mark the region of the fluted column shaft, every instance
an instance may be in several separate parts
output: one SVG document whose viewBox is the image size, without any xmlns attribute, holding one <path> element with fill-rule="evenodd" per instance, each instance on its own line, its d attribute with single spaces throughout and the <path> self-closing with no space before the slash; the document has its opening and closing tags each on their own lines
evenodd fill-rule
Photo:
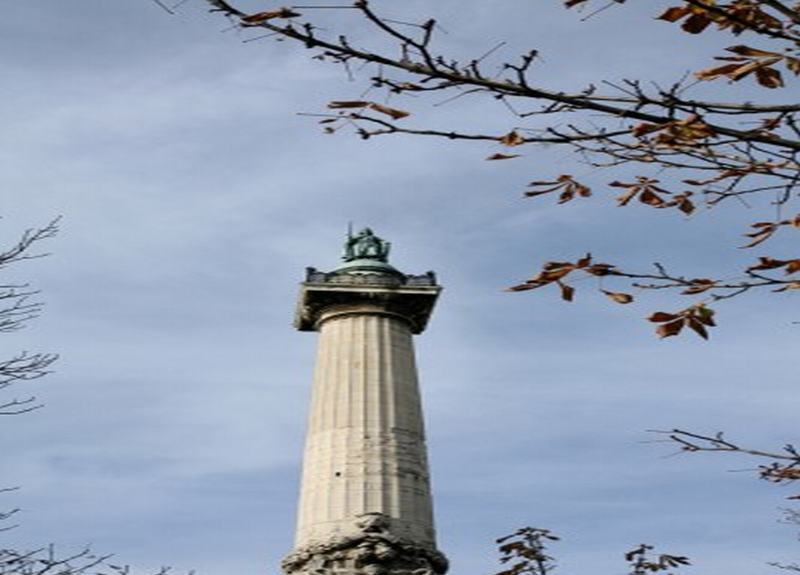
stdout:
<svg viewBox="0 0 800 575">
<path fill-rule="evenodd" d="M 410 326 L 402 317 L 387 313 L 379 306 L 362 305 L 354 308 L 325 310 L 320 317 L 318 328 L 320 333 L 305 451 L 295 548 L 301 548 L 352 531 L 354 518 L 367 513 L 381 513 L 387 518 L 395 535 L 431 547 L 435 547 L 431 499 L 421 406 Z"/>
</svg>

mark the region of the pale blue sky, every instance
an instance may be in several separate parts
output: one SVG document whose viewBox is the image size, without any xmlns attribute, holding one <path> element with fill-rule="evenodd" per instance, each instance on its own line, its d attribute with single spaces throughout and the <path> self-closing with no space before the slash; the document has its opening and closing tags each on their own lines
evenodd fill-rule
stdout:
<svg viewBox="0 0 800 575">
<path fill-rule="evenodd" d="M 719 306 L 721 326 L 708 344 L 692 337 L 659 342 L 643 316 L 676 302 L 660 295 L 622 308 L 586 288 L 568 305 L 553 292 L 506 294 L 501 289 L 526 277 L 547 259 L 573 259 L 591 249 L 601 260 L 630 262 L 641 268 L 657 260 L 687 271 L 733 268 L 743 227 L 759 215 L 736 207 L 683 220 L 678 214 L 615 208 L 604 190 L 580 205 L 558 207 L 520 197 L 526 181 L 571 172 L 605 182 L 628 175 L 592 173 L 562 149 L 535 150 L 511 162 L 483 162 L 494 146 L 387 137 L 366 142 L 345 134 L 322 136 L 313 121 L 294 113 L 321 110 L 328 100 L 356 98 L 364 88 L 294 46 L 267 41 L 246 43 L 199 0 L 190 0 L 172 17 L 147 0 L 28 0 L 7 6 L 0 27 L 4 82 L 0 86 L 2 239 L 63 213 L 63 234 L 48 243 L 53 257 L 19 266 L 15 273 L 43 290 L 47 313 L 27 330 L 2 339 L 5 355 L 19 348 L 60 352 L 56 373 L 30 387 L 48 406 L 22 418 L 5 418 L 3 484 L 24 486 L 7 500 L 23 508 L 19 528 L 2 534 L 4 545 L 33 547 L 52 542 L 67 551 L 86 544 L 141 569 L 167 564 L 206 575 L 273 573 L 290 546 L 315 337 L 291 329 L 295 293 L 305 266 L 335 267 L 347 221 L 370 226 L 393 243 L 393 264 L 410 274 L 435 269 L 445 289 L 429 328 L 417 341 L 428 429 L 440 545 L 458 575 L 495 573 L 493 539 L 526 524 L 551 528 L 565 538 L 555 550 L 564 572 L 623 572 L 622 553 L 644 540 L 695 559 L 701 573 L 766 573 L 766 561 L 796 558 L 796 533 L 776 521 L 788 491 L 755 480 L 751 462 L 705 456 L 665 458 L 674 448 L 649 444 L 646 429 L 680 427 L 729 435 L 765 448 L 797 440 L 794 307 L 789 294 Z M 669 26 L 648 20 L 657 10 L 637 5 L 583 23 L 554 0 L 470 3 L 442 0 L 436 3 L 449 49 L 470 56 L 509 38 L 508 54 L 533 46 L 543 50 L 542 78 L 557 88 L 648 74 L 667 81 L 705 62 L 731 40 L 684 42 Z M 504 109 L 465 98 L 447 107 L 410 102 L 409 124 L 469 122 L 501 133 L 515 125 Z M 422 15 L 426 1 L 404 2 L 404 12 Z"/>
</svg>

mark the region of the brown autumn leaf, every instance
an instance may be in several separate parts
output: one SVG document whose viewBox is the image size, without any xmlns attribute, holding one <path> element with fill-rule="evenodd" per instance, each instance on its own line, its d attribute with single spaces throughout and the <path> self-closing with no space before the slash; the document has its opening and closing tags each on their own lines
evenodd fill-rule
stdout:
<svg viewBox="0 0 800 575">
<path fill-rule="evenodd" d="M 706 13 L 695 13 L 685 20 L 681 27 L 685 31 L 692 34 L 698 34 L 704 31 L 713 21 Z"/>
<path fill-rule="evenodd" d="M 543 265 L 543 269 L 548 270 L 552 270 L 564 268 L 573 268 L 576 266 L 572 262 L 564 261 L 548 261 Z"/>
<path fill-rule="evenodd" d="M 357 100 L 351 101 L 330 101 L 327 106 L 330 109 L 346 109 L 367 108 L 389 116 L 395 119 L 401 119 L 410 115 L 409 112 L 390 107 L 376 102 Z"/>
<path fill-rule="evenodd" d="M 693 2 L 689 5 L 669 8 L 658 18 L 670 22 L 677 22 L 683 18 L 687 18 L 680 26 L 689 33 L 700 33 L 710 24 L 715 24 L 719 30 L 729 29 L 734 35 L 738 35 L 747 30 L 754 28 L 781 30 L 784 25 L 782 21 L 761 9 L 760 4 L 772 4 L 758 0 L 739 0 L 722 5 L 715 0 L 704 0 L 700 2 Z"/>
<path fill-rule="evenodd" d="M 675 121 L 668 124 L 668 130 L 674 133 L 674 137 L 679 137 L 685 140 L 698 140 L 712 137 L 716 135 L 715 131 L 711 126 L 704 122 L 703 118 L 698 114 L 692 114 L 680 120 Z"/>
<path fill-rule="evenodd" d="M 364 108 L 370 106 L 371 102 L 367 101 L 330 101 L 327 106 L 330 109 L 337 109 L 360 108 Z"/>
<path fill-rule="evenodd" d="M 791 260 L 780 260 L 769 257 L 762 256 L 757 259 L 759 259 L 759 263 L 755 265 L 748 267 L 746 271 L 767 270 L 780 268 L 786 266 Z"/>
<path fill-rule="evenodd" d="M 687 325 L 701 337 L 707 340 L 709 336 L 706 328 L 700 320 L 694 317 L 689 317 L 686 321 Z"/>
<path fill-rule="evenodd" d="M 680 319 L 660 325 L 656 328 L 656 334 L 663 338 L 674 336 L 678 335 L 684 326 L 685 322 L 685 318 L 680 318 Z"/>
<path fill-rule="evenodd" d="M 631 303 L 634 299 L 632 295 L 626 293 L 618 292 L 613 292 L 605 290 L 601 290 L 602 292 L 615 302 L 621 304 L 626 304 Z"/>
<path fill-rule="evenodd" d="M 688 193 L 683 195 L 679 200 L 677 196 L 674 201 L 677 201 L 677 206 L 680 211 L 687 215 L 691 215 L 696 209 L 694 203 L 688 199 Z"/>
<path fill-rule="evenodd" d="M 659 323 L 672 321 L 678 318 L 680 316 L 677 314 L 673 314 L 665 312 L 656 312 L 647 318 L 648 321 Z"/>
<path fill-rule="evenodd" d="M 572 286 L 565 284 L 560 281 L 556 281 L 561 290 L 561 296 L 563 300 L 572 302 L 575 290 Z"/>
<path fill-rule="evenodd" d="M 768 88 L 777 88 L 785 86 L 782 76 L 779 71 L 773 68 L 764 66 L 766 67 L 759 67 L 755 72 L 757 82 L 761 85 Z"/>
<path fill-rule="evenodd" d="M 750 226 L 756 230 L 744 235 L 747 237 L 751 238 L 751 242 L 741 247 L 742 249 L 751 248 L 758 245 L 771 237 L 777 230 L 782 223 L 770 222 L 756 222 Z"/>
<path fill-rule="evenodd" d="M 626 191 L 616 197 L 619 206 L 625 206 L 638 194 L 640 190 L 634 186 L 630 186 L 624 185 L 620 182 L 613 182 L 609 185 L 617 187 L 625 187 L 628 189 Z"/>
<path fill-rule="evenodd" d="M 726 29 L 730 28 L 733 34 L 737 35 L 748 29 L 748 24 L 753 23 L 765 28 L 779 29 L 783 28 L 783 23 L 777 18 L 762 10 L 760 6 L 761 2 L 754 2 L 750 0 L 744 2 L 740 1 L 729 5 L 729 12 L 732 18 L 725 19 L 718 22 L 719 29 Z"/>
<path fill-rule="evenodd" d="M 740 63 L 734 64 L 726 64 L 700 70 L 694 73 L 695 77 L 700 80 L 705 80 L 707 81 L 715 79 L 722 76 L 727 76 L 742 67 Z"/>
<path fill-rule="evenodd" d="M 712 279 L 706 278 L 697 278 L 691 280 L 691 284 L 688 288 L 681 292 L 681 294 L 686 295 L 692 295 L 704 292 L 712 288 L 716 285 L 717 281 Z"/>
<path fill-rule="evenodd" d="M 514 292 L 531 290 L 540 287 L 544 284 L 537 284 L 530 282 L 525 282 L 523 283 L 508 287 L 504 291 Z"/>
<path fill-rule="evenodd" d="M 571 179 L 573 176 L 565 174 L 558 177 L 555 181 L 551 181 L 539 180 L 530 182 L 528 185 L 533 187 L 537 187 L 548 186 L 547 188 L 537 192 L 529 192 L 529 194 L 534 195 L 551 192 L 561 188 L 564 184 L 565 179 Z"/>
<path fill-rule="evenodd" d="M 688 179 L 682 180 L 684 183 L 695 186 L 705 186 L 709 184 L 731 179 L 737 179 L 755 173 L 759 173 L 772 174 L 775 166 L 767 162 L 754 162 L 753 164 L 743 167 L 726 169 L 719 172 L 714 177 L 703 179 Z"/>
<path fill-rule="evenodd" d="M 301 14 L 287 7 L 283 7 L 275 10 L 265 11 L 241 17 L 240 20 L 244 25 L 255 26 L 265 22 L 271 19 L 280 18 L 292 18 L 301 16 Z"/>
<path fill-rule="evenodd" d="M 504 160 L 516 158 L 522 156 L 519 154 L 510 154 L 496 153 L 484 159 L 492 161 L 495 160 Z"/>
<path fill-rule="evenodd" d="M 660 181 L 642 176 L 637 176 L 635 182 L 629 182 L 629 183 L 618 181 L 611 182 L 608 186 L 622 188 L 627 190 L 615 198 L 620 206 L 625 206 L 634 198 L 638 196 L 640 201 L 645 204 L 655 207 L 661 207 L 665 202 L 659 194 L 668 195 L 672 195 L 670 192 L 656 185 Z"/>
<path fill-rule="evenodd" d="M 689 197 L 693 195 L 692 191 L 688 191 L 674 195 L 670 200 L 665 202 L 660 205 L 653 207 L 663 208 L 677 207 L 681 212 L 687 215 L 691 215 L 695 211 L 696 207 Z"/>
<path fill-rule="evenodd" d="M 406 111 L 394 108 L 375 102 L 371 102 L 368 107 L 372 110 L 389 116 L 396 120 L 404 118 L 410 115 L 410 113 Z"/>
<path fill-rule="evenodd" d="M 677 567 L 681 565 L 691 565 L 691 564 L 687 556 L 661 555 L 662 560 L 667 566 L 672 567 Z"/>
<path fill-rule="evenodd" d="M 575 269 L 574 265 L 568 263 L 562 266 L 546 268 L 535 279 L 547 283 L 559 280 L 569 274 Z"/>
<path fill-rule="evenodd" d="M 786 284 L 783 287 L 773 290 L 775 292 L 781 292 L 789 290 L 798 289 L 800 289 L 800 281 L 794 281 Z"/>
<path fill-rule="evenodd" d="M 700 141 L 715 137 L 717 132 L 697 114 L 689 114 L 686 118 L 664 122 L 659 124 L 645 122 L 636 125 L 631 128 L 632 135 L 649 144 L 654 144 L 660 147 L 671 147 L 693 145 Z M 654 138 L 645 137 L 652 133 L 656 134 Z M 732 70 L 738 70 L 738 63 Z"/>
<path fill-rule="evenodd" d="M 761 477 L 777 483 L 786 482 L 792 482 L 800 479 L 800 468 L 795 467 L 794 464 L 789 464 L 785 465 L 774 462 L 769 465 L 761 467 Z"/>
<path fill-rule="evenodd" d="M 572 200 L 575 195 L 573 190 L 567 187 L 559 196 L 558 204 L 562 204 Z"/>
<path fill-rule="evenodd" d="M 642 122 L 634 126 L 631 130 L 632 135 L 636 137 L 640 137 L 656 131 L 662 130 L 665 126 L 662 124 L 658 124 Z"/>
<path fill-rule="evenodd" d="M 524 139 L 519 133 L 513 130 L 498 139 L 504 145 L 511 147 L 521 145 L 525 143 Z"/>
<path fill-rule="evenodd" d="M 754 59 L 748 60 L 743 58 L 745 63 L 741 65 L 735 70 L 727 75 L 732 81 L 738 81 L 761 68 L 771 65 L 780 61 L 780 58 Z"/>
<path fill-rule="evenodd" d="M 715 312 L 709 308 L 704 305 L 700 304 L 689 309 L 692 316 L 699 320 L 703 324 L 707 326 L 712 327 L 717 326 L 713 319 Z"/>
<path fill-rule="evenodd" d="M 678 20 L 691 13 L 691 7 L 685 6 L 678 6 L 674 7 L 670 7 L 663 13 L 656 18 L 670 22 L 674 22 Z"/>
<path fill-rule="evenodd" d="M 604 276 L 613 275 L 617 273 L 614 265 L 602 263 L 596 263 L 585 269 L 586 272 L 592 275 L 597 276 Z"/>
<path fill-rule="evenodd" d="M 639 194 L 639 201 L 645 204 L 656 207 L 661 207 L 665 202 L 662 198 L 652 191 L 652 189 L 646 188 Z"/>
<path fill-rule="evenodd" d="M 574 180 L 572 176 L 568 174 L 562 174 L 554 181 L 532 181 L 529 186 L 540 189 L 532 191 L 527 191 L 523 194 L 527 197 L 532 197 L 560 191 L 558 204 L 562 204 L 568 202 L 577 196 L 584 197 L 590 197 L 592 193 L 590 188 Z"/>
<path fill-rule="evenodd" d="M 708 26 L 714 22 L 713 15 L 703 8 L 699 6 L 677 6 L 669 8 L 657 18 L 668 22 L 676 22 L 686 17 L 686 20 L 681 24 L 681 28 L 685 31 L 692 34 L 698 34 L 704 31 Z"/>
<path fill-rule="evenodd" d="M 796 63 L 787 60 L 788 56 L 775 52 L 762 50 L 743 45 L 727 47 L 726 51 L 736 54 L 735 56 L 721 56 L 714 59 L 731 63 L 701 70 L 694 74 L 699 80 L 713 80 L 723 76 L 735 82 L 755 73 L 757 83 L 767 88 L 778 88 L 784 85 L 782 75 L 773 66 L 783 61 L 792 72 L 796 69 L 800 72 L 800 62 Z"/>
<path fill-rule="evenodd" d="M 725 48 L 725 50 L 741 56 L 762 58 L 763 57 L 773 57 L 782 58 L 782 54 L 775 52 L 762 50 L 743 45 L 736 45 Z"/>
</svg>

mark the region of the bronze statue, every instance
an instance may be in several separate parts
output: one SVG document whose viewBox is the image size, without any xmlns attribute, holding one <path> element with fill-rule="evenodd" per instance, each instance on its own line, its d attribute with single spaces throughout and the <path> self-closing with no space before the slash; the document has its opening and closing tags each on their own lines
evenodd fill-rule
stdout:
<svg viewBox="0 0 800 575">
<path fill-rule="evenodd" d="M 387 262 L 390 249 L 390 242 L 384 240 L 375 235 L 370 228 L 363 228 L 355 237 L 349 229 L 342 259 L 347 262 L 359 259 L 370 259 L 383 262 Z"/>
</svg>

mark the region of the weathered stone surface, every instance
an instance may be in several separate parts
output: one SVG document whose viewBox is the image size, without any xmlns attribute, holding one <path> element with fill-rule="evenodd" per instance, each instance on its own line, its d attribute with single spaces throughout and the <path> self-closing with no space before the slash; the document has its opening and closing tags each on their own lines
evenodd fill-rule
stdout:
<svg viewBox="0 0 800 575">
<path fill-rule="evenodd" d="M 408 325 L 396 317 L 379 315 L 380 311 L 362 308 L 358 313 L 341 314 L 339 310 L 330 311 L 322 320 L 304 460 L 296 544 L 300 547 L 344 533 L 351 528 L 354 517 L 371 512 L 384 513 L 390 520 L 392 533 L 431 545 L 434 537 L 431 501 L 422 416 L 411 337 Z"/>
<path fill-rule="evenodd" d="M 282 563 L 283 572 L 295 575 L 440 575 L 447 571 L 448 563 L 445 556 L 432 547 L 421 545 L 415 541 L 396 537 L 390 532 L 391 520 L 381 513 L 369 513 L 356 517 L 355 527 L 349 534 L 336 536 L 298 549 L 289 555 Z"/>
</svg>

